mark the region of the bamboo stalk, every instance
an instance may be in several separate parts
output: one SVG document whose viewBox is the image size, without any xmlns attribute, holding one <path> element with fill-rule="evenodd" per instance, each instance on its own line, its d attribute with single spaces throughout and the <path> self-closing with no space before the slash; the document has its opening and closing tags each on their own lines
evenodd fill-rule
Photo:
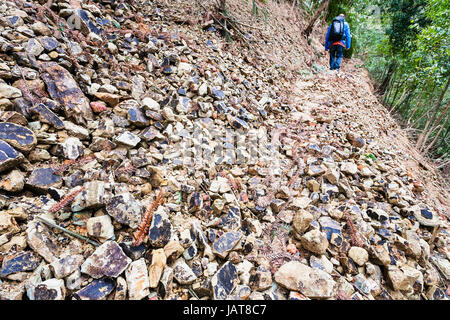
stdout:
<svg viewBox="0 0 450 320">
<path fill-rule="evenodd" d="M 59 226 L 48 220 L 39 216 L 36 216 L 36 218 L 40 220 L 46 224 L 57 229 L 69 234 L 75 237 L 85 241 L 95 246 L 100 246 L 100 244 L 92 240 L 77 233 L 71 231 L 63 227 Z"/>
</svg>

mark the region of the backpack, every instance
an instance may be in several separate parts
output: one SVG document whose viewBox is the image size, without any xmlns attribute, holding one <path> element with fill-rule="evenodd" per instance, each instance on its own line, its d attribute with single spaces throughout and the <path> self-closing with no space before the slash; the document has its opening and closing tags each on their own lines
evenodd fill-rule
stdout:
<svg viewBox="0 0 450 320">
<path fill-rule="evenodd" d="M 334 42 L 341 41 L 344 35 L 344 20 L 335 18 L 332 23 L 331 26 L 329 36 L 329 41 Z"/>
</svg>

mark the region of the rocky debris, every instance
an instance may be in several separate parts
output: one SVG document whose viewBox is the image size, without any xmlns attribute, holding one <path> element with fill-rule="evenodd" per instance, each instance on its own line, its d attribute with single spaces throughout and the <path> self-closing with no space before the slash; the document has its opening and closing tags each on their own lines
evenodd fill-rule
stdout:
<svg viewBox="0 0 450 320">
<path fill-rule="evenodd" d="M 318 230 L 313 230 L 304 234 L 301 238 L 301 242 L 303 247 L 308 250 L 315 253 L 320 254 L 324 254 L 329 245 L 326 234 Z"/>
<path fill-rule="evenodd" d="M 14 282 L 9 282 L 3 281 L 5 282 L 0 283 L 0 300 L 22 300 L 23 296 L 25 292 L 25 283 L 23 282 L 18 283 Z"/>
<path fill-rule="evenodd" d="M 33 295 L 35 300 L 64 300 L 66 294 L 66 290 L 63 279 L 50 279 L 45 281 L 44 281 L 37 285 L 34 289 Z"/>
<path fill-rule="evenodd" d="M 93 115 L 92 110 L 89 105 L 89 101 L 81 90 L 69 71 L 55 62 L 44 62 L 46 63 L 41 63 L 40 68 L 42 71 L 41 76 L 48 89 L 48 93 L 52 99 L 53 99 L 63 106 L 66 117 L 69 119 L 73 118 L 77 124 L 86 124 L 86 122 L 93 119 Z"/>
<path fill-rule="evenodd" d="M 131 300 L 140 300 L 149 295 L 150 292 L 149 289 L 150 284 L 149 279 L 149 274 L 144 258 L 140 259 L 132 262 L 127 269 L 125 273 L 129 298 Z"/>
<path fill-rule="evenodd" d="M 217 255 L 222 258 L 225 258 L 228 254 L 237 244 L 243 235 L 239 232 L 230 231 L 232 232 L 230 232 L 224 233 L 222 236 L 215 241 L 212 247 L 213 249 L 213 253 Z"/>
<path fill-rule="evenodd" d="M 3 180 L 0 183 L 0 189 L 2 189 L 9 192 L 19 192 L 23 190 L 25 183 L 25 176 L 21 171 L 17 170 L 12 170 L 9 174 L 5 176 Z"/>
<path fill-rule="evenodd" d="M 153 251 L 150 268 L 148 268 L 149 286 L 151 288 L 155 288 L 157 287 L 163 273 L 167 260 L 166 255 L 168 251 L 170 256 L 172 251 L 166 250 L 166 246 L 164 249 L 158 249 Z"/>
<path fill-rule="evenodd" d="M 28 246 L 45 259 L 49 264 L 59 259 L 59 257 L 61 250 L 56 241 L 55 234 L 42 222 L 32 220 L 34 221 L 29 222 L 26 229 L 27 241 Z"/>
<path fill-rule="evenodd" d="M 114 296 L 114 300 L 126 300 L 127 296 L 127 282 L 124 278 L 119 276 L 118 278 L 117 278 L 115 291 Z"/>
<path fill-rule="evenodd" d="M 35 147 L 37 143 L 37 139 L 34 133 L 29 129 L 23 126 L 18 125 L 14 123 L 6 122 L 0 122 L 0 139 L 9 144 L 13 147 L 22 152 L 29 152 Z"/>
<path fill-rule="evenodd" d="M 292 21 L 275 12 L 266 17 L 270 22 L 248 30 L 247 39 L 228 45 L 214 20 L 202 29 L 194 21 L 204 20 L 205 12 L 196 2 L 138 1 L 119 3 L 112 1 L 53 1 L 50 14 L 43 1 L 9 2 L 6 10 L 0 10 L 0 191 L 0 299 L 192 299 L 419 299 L 448 300 L 448 206 L 441 200 L 448 197 L 435 170 L 424 162 L 377 99 L 366 74 L 352 58 L 338 75 L 323 70 L 328 62 L 314 33 L 308 44 Z M 226 2 L 233 17 L 257 25 L 245 4 L 232 0 Z M 165 189 L 165 202 L 155 209 L 147 225 L 139 223 L 161 189 Z M 189 24 L 184 21 L 187 10 L 195 11 Z M 143 242 L 135 246 L 136 234 L 141 231 Z M 75 33 L 70 26 L 74 20 L 80 21 Z M 336 76 L 343 86 L 335 91 Z M 42 223 L 38 216 L 49 221 L 52 226 Z"/>
<path fill-rule="evenodd" d="M 106 240 L 114 237 L 114 227 L 112 223 L 111 218 L 107 215 L 102 215 L 104 216 L 93 217 L 88 219 L 86 223 L 86 225 L 87 231 L 89 235 L 97 238 L 101 238 Z"/>
<path fill-rule="evenodd" d="M 193 283 L 197 278 L 192 269 L 188 266 L 184 260 L 184 259 L 179 258 L 181 259 L 176 260 L 176 261 L 173 266 L 173 278 L 179 283 L 183 285 Z"/>
<path fill-rule="evenodd" d="M 131 193 L 125 193 L 118 195 L 111 198 L 106 205 L 106 210 L 108 214 L 112 217 L 118 222 L 122 224 L 127 225 L 134 229 L 138 226 L 141 216 L 143 210 L 142 206 L 139 201 L 136 200 Z"/>
<path fill-rule="evenodd" d="M 128 265 L 131 263 L 131 259 L 126 256 L 123 251 L 121 247 L 114 241 L 107 241 L 96 249 L 94 253 L 87 258 L 81 266 L 81 272 L 87 274 L 96 279 L 105 276 L 112 277 L 116 277 L 120 275 L 123 271 L 127 269 Z"/>
<path fill-rule="evenodd" d="M 348 250 L 348 255 L 357 265 L 362 266 L 369 260 L 369 257 L 367 252 L 365 249 L 358 247 L 351 247 L 349 251 Z"/>
<path fill-rule="evenodd" d="M 94 279 L 93 281 L 83 288 L 74 293 L 74 299 L 79 300 L 106 300 L 109 294 L 114 290 L 115 286 L 115 282 L 110 278 L 105 277 L 101 279 Z"/>
<path fill-rule="evenodd" d="M 32 171 L 26 182 L 26 186 L 27 186 L 39 192 L 47 192 L 49 188 L 59 188 L 63 185 L 63 181 L 60 175 L 55 174 L 55 170 L 51 168 L 37 168 Z"/>
<path fill-rule="evenodd" d="M 336 284 L 332 277 L 327 273 L 319 269 L 309 267 L 299 262 L 292 261 L 283 265 L 275 274 L 275 281 L 288 289 L 295 291 L 301 291 L 306 296 L 310 298 L 328 298 L 333 296 L 334 290 Z"/>
<path fill-rule="evenodd" d="M 228 261 L 222 266 L 212 278 L 211 282 L 214 300 L 226 300 L 236 287 L 238 278 L 236 267 L 232 263 Z"/>
<path fill-rule="evenodd" d="M 56 260 L 50 264 L 53 273 L 57 279 L 62 279 L 68 277 L 79 269 L 81 265 L 84 261 L 84 257 L 79 254 L 77 255 L 69 255 L 60 259 Z"/>
<path fill-rule="evenodd" d="M 3 258 L 0 275 L 2 277 L 6 277 L 12 274 L 15 274 L 21 272 L 33 271 L 39 264 L 41 259 L 32 252 L 28 251 L 29 252 L 20 252 L 12 255 L 8 255 Z"/>
<path fill-rule="evenodd" d="M 148 236 L 149 242 L 152 247 L 160 248 L 165 246 L 171 238 L 172 234 L 172 225 L 166 212 L 163 207 L 159 207 L 159 209 L 154 213 L 151 225 L 149 231 Z"/>
<path fill-rule="evenodd" d="M 4 171 L 16 166 L 18 164 L 23 161 L 24 157 L 21 153 L 17 151 L 13 148 L 7 143 L 1 140 L 0 141 L 0 172 Z"/>
</svg>

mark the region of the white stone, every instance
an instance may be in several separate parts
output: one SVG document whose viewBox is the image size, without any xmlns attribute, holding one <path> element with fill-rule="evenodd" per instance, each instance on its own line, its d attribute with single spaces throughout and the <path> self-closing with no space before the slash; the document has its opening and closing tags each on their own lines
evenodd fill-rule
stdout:
<svg viewBox="0 0 450 320">
<path fill-rule="evenodd" d="M 290 261 L 281 266 L 275 274 L 274 276 L 275 282 L 290 290 L 303 292 L 301 293 L 310 298 L 327 298 L 332 297 L 336 283 L 329 274 L 324 271 L 310 267 L 297 261 Z"/>
<path fill-rule="evenodd" d="M 149 97 L 147 97 L 143 99 L 142 102 L 143 105 L 150 110 L 155 111 L 159 111 L 160 109 L 160 104 L 151 98 Z"/>
<path fill-rule="evenodd" d="M 148 296 L 150 292 L 149 287 L 150 286 L 147 268 L 144 257 L 131 263 L 125 273 L 127 284 L 129 299 L 132 300 L 140 300 Z"/>
<path fill-rule="evenodd" d="M 92 217 L 88 219 L 86 225 L 88 234 L 91 236 L 104 239 L 109 239 L 114 237 L 114 227 L 112 223 L 112 221 L 109 215 L 104 215 L 102 216 Z"/>
<path fill-rule="evenodd" d="M 352 247 L 351 247 L 348 253 L 348 255 L 354 262 L 360 266 L 362 266 L 368 261 L 369 257 L 368 256 L 368 252 L 363 248 L 354 246 Z"/>
</svg>

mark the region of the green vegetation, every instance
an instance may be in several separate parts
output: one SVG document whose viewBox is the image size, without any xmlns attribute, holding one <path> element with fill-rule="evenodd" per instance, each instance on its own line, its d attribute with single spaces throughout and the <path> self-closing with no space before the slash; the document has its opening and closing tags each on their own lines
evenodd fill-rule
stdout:
<svg viewBox="0 0 450 320">
<path fill-rule="evenodd" d="M 450 95 L 449 91 L 450 67 L 450 1 L 446 0 L 331 0 L 327 14 L 327 21 L 343 11 L 351 26 L 353 38 L 358 40 L 352 43 L 355 56 L 363 59 L 377 84 L 377 90 L 387 108 L 400 119 L 415 140 L 419 150 L 435 159 L 439 167 L 448 171 L 450 167 Z"/>
</svg>

